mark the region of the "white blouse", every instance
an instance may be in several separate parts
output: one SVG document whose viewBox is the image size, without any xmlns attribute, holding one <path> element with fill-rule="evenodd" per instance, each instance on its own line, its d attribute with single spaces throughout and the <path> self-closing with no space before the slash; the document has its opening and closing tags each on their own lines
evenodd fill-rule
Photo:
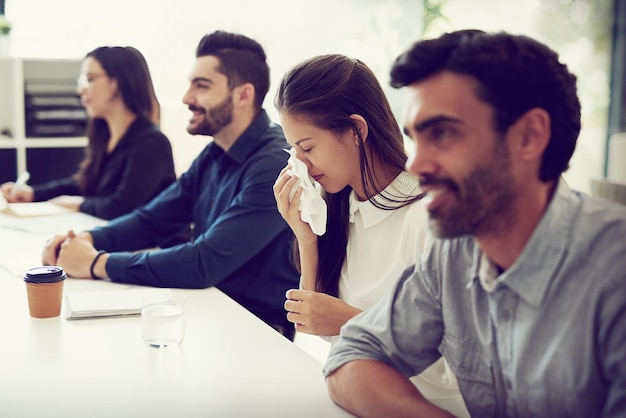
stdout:
<svg viewBox="0 0 626 418">
<path fill-rule="evenodd" d="M 422 200 L 394 210 L 387 210 L 378 208 L 368 200 L 364 201 L 357 201 L 356 193 L 352 191 L 349 198 L 350 222 L 347 247 L 347 256 L 342 268 L 339 285 L 339 297 L 347 303 L 362 310 L 371 306 L 383 296 L 400 277 L 403 271 L 418 260 L 428 243 L 432 241 L 428 226 L 428 215 Z M 407 172 L 403 172 L 378 196 L 377 202 L 390 207 L 395 204 L 379 197 L 383 195 L 398 196 L 405 198 L 419 193 L 419 185 L 417 179 Z"/>
</svg>

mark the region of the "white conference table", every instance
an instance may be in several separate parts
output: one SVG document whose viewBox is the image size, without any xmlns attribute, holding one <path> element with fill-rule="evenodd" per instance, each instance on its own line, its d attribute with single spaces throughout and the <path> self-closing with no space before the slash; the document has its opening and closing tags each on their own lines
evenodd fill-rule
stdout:
<svg viewBox="0 0 626 418">
<path fill-rule="evenodd" d="M 186 334 L 183 344 L 176 349 L 158 350 L 147 346 L 141 338 L 140 317 L 77 320 L 71 321 L 63 318 L 35 319 L 29 316 L 25 285 L 17 270 L 22 262 L 25 269 L 39 264 L 43 242 L 50 236 L 7 227 L 7 215 L 0 214 L 0 266 L 7 264 L 10 269 L 0 267 L 0 417 L 14 418 L 29 417 L 70 418 L 183 417 L 346 417 L 351 415 L 336 405 L 329 398 L 319 362 L 279 334 L 216 288 L 198 290 L 172 289 L 186 296 Z M 65 282 L 64 293 L 113 289 L 123 285 L 108 282 L 69 278 Z M 64 220 L 54 222 L 54 229 L 63 228 Z"/>
</svg>

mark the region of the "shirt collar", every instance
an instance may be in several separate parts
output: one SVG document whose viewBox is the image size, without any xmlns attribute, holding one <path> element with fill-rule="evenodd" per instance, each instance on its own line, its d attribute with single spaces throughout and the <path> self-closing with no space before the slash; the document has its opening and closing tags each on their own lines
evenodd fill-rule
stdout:
<svg viewBox="0 0 626 418">
<path fill-rule="evenodd" d="M 520 256 L 513 265 L 496 279 L 496 286 L 505 285 L 515 292 L 528 303 L 534 306 L 540 305 L 550 284 L 550 280 L 556 275 L 559 268 L 562 264 L 562 260 L 566 255 L 568 245 L 570 241 L 570 235 L 574 220 L 579 208 L 576 198 L 563 179 L 560 179 L 552 199 L 544 215 L 536 227 Z M 485 262 L 492 264 L 476 245 L 472 270 L 472 279 L 468 282 L 467 287 L 471 287 L 479 278 L 486 266 L 480 266 Z"/>
<path fill-rule="evenodd" d="M 138 115 L 131 123 L 120 139 L 118 144 L 114 150 L 126 145 L 127 141 L 129 144 L 133 142 L 129 138 L 134 139 L 138 132 L 148 126 L 153 125 L 150 121 L 144 117 Z"/>
<path fill-rule="evenodd" d="M 407 197 L 419 195 L 419 183 L 416 177 L 403 170 L 382 192 L 373 198 L 386 206 L 401 206 Z M 394 210 L 389 210 L 378 208 L 369 200 L 359 201 L 354 190 L 352 190 L 349 196 L 349 222 L 354 223 L 358 211 L 361 215 L 365 229 L 376 225 L 384 220 L 392 214 Z M 394 197 L 399 197 L 402 202 L 394 202 L 386 200 L 383 196 Z"/>
<path fill-rule="evenodd" d="M 256 149 L 258 144 L 261 140 L 263 132 L 267 129 L 271 122 L 265 110 L 262 109 L 249 126 L 233 144 L 225 154 L 238 164 L 243 164 L 251 153 Z"/>
<path fill-rule="evenodd" d="M 493 292 L 497 286 L 501 279 L 501 277 L 499 277 L 500 273 L 495 263 L 491 262 L 485 253 L 483 252 L 480 257 L 478 268 L 478 278 L 482 287 L 488 292 Z"/>
</svg>

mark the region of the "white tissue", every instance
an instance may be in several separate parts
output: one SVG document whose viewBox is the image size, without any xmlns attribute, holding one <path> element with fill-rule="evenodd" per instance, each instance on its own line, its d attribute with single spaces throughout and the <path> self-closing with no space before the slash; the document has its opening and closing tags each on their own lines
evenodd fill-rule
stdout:
<svg viewBox="0 0 626 418">
<path fill-rule="evenodd" d="M 325 200 L 321 196 L 322 189 L 320 184 L 316 182 L 309 176 L 307 167 L 304 163 L 295 157 L 295 150 L 284 150 L 291 155 L 287 163 L 292 167 L 288 172 L 289 175 L 297 177 L 298 181 L 291 191 L 288 201 L 291 201 L 295 192 L 300 185 L 304 189 L 300 199 L 299 208 L 301 219 L 310 225 L 312 230 L 316 235 L 321 236 L 326 232 L 327 212 L 327 208 Z"/>
</svg>

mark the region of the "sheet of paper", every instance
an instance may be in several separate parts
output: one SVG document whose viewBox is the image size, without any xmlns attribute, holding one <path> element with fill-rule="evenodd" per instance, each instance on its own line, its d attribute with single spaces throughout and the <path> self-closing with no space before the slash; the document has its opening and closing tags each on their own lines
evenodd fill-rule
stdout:
<svg viewBox="0 0 626 418">
<path fill-rule="evenodd" d="M 29 268 L 41 265 L 41 256 L 47 237 L 48 236 L 26 233 L 18 230 L 3 228 L 0 231 L 0 266 L 11 273 L 14 277 L 21 277 Z"/>
<path fill-rule="evenodd" d="M 59 234 L 64 234 L 71 229 L 77 232 L 92 229 L 97 226 L 105 225 L 108 221 L 79 212 L 66 212 L 54 215 L 43 216 L 21 217 L 7 214 L 5 211 L 0 214 L 0 227 L 47 236 L 49 239 L 52 235 Z"/>
</svg>

